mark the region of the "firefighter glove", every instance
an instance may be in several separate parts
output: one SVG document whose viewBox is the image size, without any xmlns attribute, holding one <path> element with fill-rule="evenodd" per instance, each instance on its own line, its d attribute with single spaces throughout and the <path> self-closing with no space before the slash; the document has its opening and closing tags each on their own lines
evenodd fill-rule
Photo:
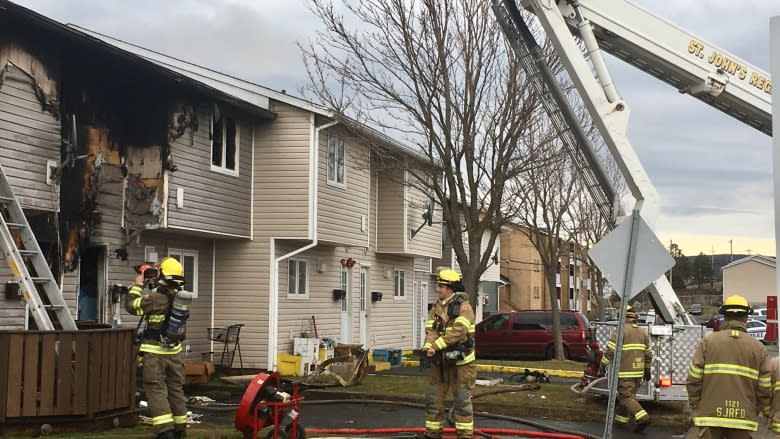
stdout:
<svg viewBox="0 0 780 439">
<path fill-rule="evenodd" d="M 646 381 L 650 381 L 651 379 L 651 371 L 649 368 L 645 368 L 644 371 L 643 380 Z"/>
</svg>

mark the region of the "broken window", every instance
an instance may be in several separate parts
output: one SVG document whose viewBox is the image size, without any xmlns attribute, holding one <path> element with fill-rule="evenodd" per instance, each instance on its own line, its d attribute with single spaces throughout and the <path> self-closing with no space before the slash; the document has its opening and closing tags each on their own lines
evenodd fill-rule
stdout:
<svg viewBox="0 0 780 439">
<path fill-rule="evenodd" d="M 333 183 L 339 185 L 345 185 L 345 156 L 346 154 L 344 140 L 336 136 L 330 136 L 328 140 L 327 173 L 327 179 L 328 183 Z"/>
<path fill-rule="evenodd" d="M 224 170 L 238 174 L 237 162 L 238 146 L 239 137 L 238 134 L 238 125 L 235 119 L 215 109 L 212 121 L 212 143 L 211 162 L 213 170 Z"/>
</svg>

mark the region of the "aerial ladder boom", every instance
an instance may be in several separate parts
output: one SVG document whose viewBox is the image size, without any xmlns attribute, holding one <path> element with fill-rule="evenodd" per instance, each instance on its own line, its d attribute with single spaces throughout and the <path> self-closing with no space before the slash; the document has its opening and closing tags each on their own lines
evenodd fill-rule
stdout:
<svg viewBox="0 0 780 439">
<path fill-rule="evenodd" d="M 658 78 L 761 131 L 771 135 L 771 81 L 768 74 L 625 0 L 587 0 L 555 2 L 551 0 L 519 0 L 520 5 L 536 15 L 558 54 L 636 201 L 634 208 L 651 227 L 657 218 L 659 206 L 656 191 L 626 135 L 629 113 L 628 107 L 619 96 L 602 56 L 603 49 Z M 693 324 L 667 279 L 662 276 L 649 287 L 654 302 L 661 316 L 668 322 L 678 324 Z M 519 18 L 518 5 L 514 0 L 501 1 L 505 10 L 514 10 Z M 510 13 L 496 13 L 506 33 Z M 579 37 L 586 47 L 588 58 L 584 57 L 575 37 Z"/>
</svg>

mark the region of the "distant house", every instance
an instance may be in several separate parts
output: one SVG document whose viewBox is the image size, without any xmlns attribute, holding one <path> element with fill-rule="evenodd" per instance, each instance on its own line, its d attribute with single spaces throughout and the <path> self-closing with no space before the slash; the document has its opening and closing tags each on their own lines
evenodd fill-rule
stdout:
<svg viewBox="0 0 780 439">
<path fill-rule="evenodd" d="M 240 341 L 244 367 L 275 369 L 277 353 L 292 352 L 294 339 L 304 333 L 372 347 L 410 348 L 427 306 L 420 290 L 412 287 L 429 281 L 432 258 L 441 258 L 441 224 L 417 228 L 428 198 L 406 183 L 410 150 L 365 126 L 344 126 L 329 110 L 297 98 L 84 29 L 64 25 L 9 2 L 0 0 L 0 161 L 62 288 L 63 296 L 76 319 L 110 324 L 114 305 L 108 292 L 112 284 L 128 285 L 135 277 L 132 266 L 171 255 L 184 262 L 187 288 L 197 293 L 188 326 L 186 352 L 194 358 L 219 347 L 207 338 L 207 328 L 243 323 Z M 25 329 L 32 323 L 19 296 L 0 294 L 0 329 Z M 392 171 L 381 171 L 379 151 L 391 151 L 396 161 Z M 0 283 L 14 279 L 10 268 L 0 267 Z M 125 326 L 134 325 L 132 317 L 125 315 Z"/>
<path fill-rule="evenodd" d="M 722 267 L 723 291 L 724 297 L 735 294 L 743 295 L 753 305 L 765 305 L 767 301 L 767 296 L 773 296 L 777 294 L 775 273 L 776 269 L 776 258 L 771 256 L 751 255 L 735 261 Z"/>
</svg>

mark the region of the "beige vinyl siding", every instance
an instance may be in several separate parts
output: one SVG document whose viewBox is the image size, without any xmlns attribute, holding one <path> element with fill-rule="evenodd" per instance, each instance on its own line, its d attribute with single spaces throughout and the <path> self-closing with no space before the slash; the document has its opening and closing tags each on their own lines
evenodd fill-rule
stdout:
<svg viewBox="0 0 780 439">
<path fill-rule="evenodd" d="M 500 281 L 500 265 L 494 265 L 491 259 L 488 263 L 486 270 L 480 278 L 480 281 Z M 483 235 L 481 243 L 481 251 L 480 255 L 484 255 L 488 251 L 487 247 L 489 239 L 489 231 L 486 231 Z M 451 246 L 449 250 L 452 265 L 454 270 L 461 272 L 454 250 Z M 490 251 L 490 258 L 494 255 L 499 248 L 501 239 L 497 238 L 492 249 Z M 468 255 L 469 248 L 467 235 L 463 235 L 464 249 Z"/>
<path fill-rule="evenodd" d="M 246 325 L 241 329 L 240 340 L 244 367 L 259 368 L 266 368 L 268 344 L 269 286 L 269 241 L 267 237 L 260 238 L 256 235 L 254 241 L 242 240 L 228 240 L 218 241 L 216 245 L 215 286 L 214 310 L 215 314 L 215 327 L 223 327 L 237 322 Z M 215 348 L 222 348 L 222 344 L 216 344 Z M 238 357 L 235 361 L 238 365 Z"/>
<path fill-rule="evenodd" d="M 751 304 L 765 304 L 767 301 L 767 296 L 776 295 L 775 267 L 753 260 L 746 261 L 723 269 L 723 297 L 735 294 L 743 295 Z"/>
<path fill-rule="evenodd" d="M 309 113 L 281 103 L 273 102 L 273 110 L 278 115 L 273 121 L 261 122 L 255 126 L 255 188 L 254 193 L 256 229 L 267 236 L 274 236 L 307 238 L 309 231 L 309 207 L 311 124 Z"/>
<path fill-rule="evenodd" d="M 417 272 L 422 272 L 430 274 L 435 268 L 431 266 L 432 259 L 428 257 L 414 257 L 414 270 Z"/>
<path fill-rule="evenodd" d="M 35 94 L 35 85 L 32 79 L 16 66 L 9 64 L 8 69 L 0 77 L 0 161 L 18 200 L 23 208 L 51 211 L 59 211 L 59 190 L 46 184 L 46 168 L 47 160 L 53 160 L 59 164 L 61 143 L 60 122 L 50 113 L 41 111 L 41 105 Z M 0 73 L 5 66 L 0 65 Z"/>
<path fill-rule="evenodd" d="M 337 126 L 321 131 L 319 141 L 319 152 L 318 237 L 320 241 L 337 243 L 354 246 L 366 246 L 368 227 L 364 230 L 360 227 L 365 220 L 368 225 L 369 203 L 369 151 L 365 146 L 358 143 L 355 138 L 345 135 L 342 129 Z M 328 182 L 328 141 L 330 136 L 335 136 L 343 140 L 346 148 L 345 183 L 343 187 Z"/>
<path fill-rule="evenodd" d="M 288 279 L 287 260 L 280 264 L 279 289 L 280 293 L 279 320 L 279 351 L 292 353 L 293 339 L 304 332 L 314 335 L 312 316 L 316 319 L 317 335 L 321 338 L 328 337 L 339 341 L 341 333 L 341 314 L 340 301 L 333 300 L 332 290 L 341 288 L 341 259 L 351 257 L 357 262 L 351 270 L 351 288 L 348 292 L 348 306 L 351 311 L 350 328 L 350 343 L 358 343 L 360 339 L 359 323 L 360 317 L 360 266 L 368 267 L 367 311 L 367 348 L 403 348 L 412 346 L 412 297 L 413 259 L 397 256 L 378 255 L 372 252 L 345 252 L 344 248 L 319 246 L 296 256 L 306 258 L 308 262 L 308 298 L 289 298 L 287 292 Z M 406 299 L 399 300 L 393 298 L 393 276 L 383 277 L 385 270 L 401 269 L 406 271 Z M 383 292 L 382 301 L 372 303 L 370 299 L 371 291 Z M 321 273 L 316 270 L 318 261 L 327 265 L 327 269 Z M 279 249 L 280 255 L 294 249 L 290 245 Z"/>
<path fill-rule="evenodd" d="M 381 253 L 403 253 L 405 240 L 408 232 L 407 228 L 404 205 L 405 201 L 405 186 L 401 183 L 403 175 L 401 170 L 392 171 L 388 170 L 378 177 L 377 238 L 377 251 Z"/>
<path fill-rule="evenodd" d="M 440 209 L 433 209 L 434 216 L 432 225 L 422 225 L 424 222 L 423 215 L 427 210 L 429 199 L 428 195 L 426 194 L 417 187 L 409 186 L 406 191 L 408 200 L 407 215 L 407 224 L 409 231 L 417 230 L 421 225 L 423 226 L 412 239 L 411 233 L 404 234 L 408 241 L 406 253 L 414 255 L 439 258 L 441 255 L 441 240 L 442 234 L 441 217 L 441 213 Z"/>
<path fill-rule="evenodd" d="M 249 237 L 250 233 L 251 155 L 252 153 L 252 122 L 245 118 L 236 117 L 239 141 L 238 176 L 226 174 L 211 169 L 211 154 L 212 142 L 210 138 L 210 131 L 212 112 L 201 106 L 198 110 L 198 129 L 194 134 L 191 145 L 189 132 L 178 138 L 170 148 L 170 152 L 177 170 L 169 173 L 167 215 L 169 228 L 180 228 Z M 177 188 L 182 188 L 184 193 L 183 207 L 179 208 L 176 203 Z"/>
</svg>

